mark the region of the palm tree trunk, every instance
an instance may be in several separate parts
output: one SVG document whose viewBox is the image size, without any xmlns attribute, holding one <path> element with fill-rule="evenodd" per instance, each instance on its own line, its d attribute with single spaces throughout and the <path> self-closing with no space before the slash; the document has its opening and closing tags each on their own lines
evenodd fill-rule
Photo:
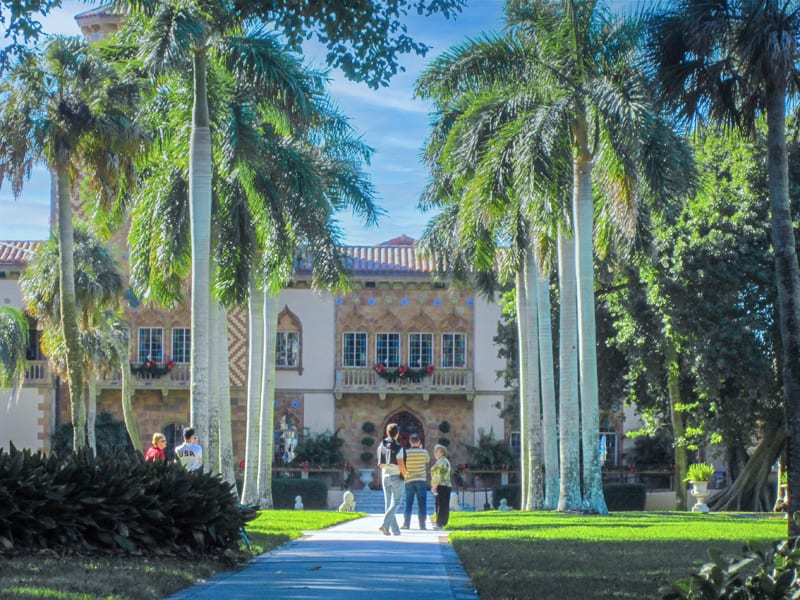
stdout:
<svg viewBox="0 0 800 600">
<path fill-rule="evenodd" d="M 526 373 L 527 390 L 525 397 L 529 418 L 527 432 L 529 439 L 529 469 L 530 477 L 528 510 L 541 510 L 544 503 L 542 430 L 539 344 L 538 335 L 538 305 L 537 289 L 538 271 L 535 254 L 530 248 L 525 253 L 524 274 L 525 292 L 525 303 L 523 315 L 517 317 L 526 320 L 525 330 L 526 338 L 523 342 L 527 347 L 528 361 L 520 366 Z"/>
<path fill-rule="evenodd" d="M 117 353 L 120 358 L 121 382 L 121 399 L 123 418 L 128 434 L 135 449 L 140 452 L 143 452 L 141 437 L 135 412 L 133 408 L 133 400 L 134 388 L 132 384 L 132 380 L 130 366 L 130 351 L 127 343 L 122 343 L 117 345 Z"/>
<path fill-rule="evenodd" d="M 596 349 L 593 262 L 593 211 L 592 188 L 592 160 L 580 159 L 575 161 L 573 205 L 575 233 L 576 255 L 578 327 L 579 333 L 579 379 L 583 460 L 584 502 L 586 510 L 603 515 L 608 513 L 602 490 L 602 476 L 599 446 L 599 416 Z"/>
<path fill-rule="evenodd" d="M 545 492 L 544 509 L 553 510 L 558 506 L 559 490 L 558 437 L 556 411 L 552 333 L 551 310 L 549 277 L 541 270 L 537 279 L 538 337 L 540 360 L 541 395 L 542 405 L 542 432 L 545 482 L 544 487 Z"/>
<path fill-rule="evenodd" d="M 94 373 L 94 363 L 91 361 L 87 361 L 85 373 L 87 380 L 88 393 L 87 404 L 87 441 L 88 445 L 96 455 L 97 451 L 95 426 L 96 422 L 97 409 L 96 384 Z"/>
<path fill-rule="evenodd" d="M 278 309 L 278 299 L 267 291 L 264 295 L 264 344 L 262 374 L 261 419 L 261 435 L 259 443 L 259 486 L 258 490 L 259 506 L 263 509 L 273 509 L 272 488 L 272 468 L 274 452 L 274 403 L 275 381 L 275 344 Z"/>
<path fill-rule="evenodd" d="M 219 459 L 220 455 L 219 444 L 219 399 L 221 382 L 219 368 L 220 354 L 219 321 L 220 315 L 218 302 L 212 297 L 210 301 L 209 321 L 208 325 L 211 342 L 209 349 L 209 369 L 208 428 L 204 451 L 206 457 L 204 461 L 207 471 L 216 474 L 220 472 Z"/>
<path fill-rule="evenodd" d="M 77 316 L 74 273 L 72 208 L 71 203 L 69 166 L 65 160 L 57 162 L 56 169 L 57 200 L 58 204 L 60 303 L 61 321 L 66 349 L 66 366 L 70 396 L 73 431 L 73 449 L 76 451 L 86 446 L 86 410 L 84 398 L 83 368 L 80 349 L 80 338 Z"/>
<path fill-rule="evenodd" d="M 228 340 L 228 312 L 222 305 L 217 304 L 220 315 L 218 319 L 218 338 L 220 347 L 218 367 L 219 395 L 219 471 L 223 480 L 231 484 L 235 490 L 236 482 L 234 466 L 230 387 Z"/>
<path fill-rule="evenodd" d="M 519 386 L 519 412 L 521 440 L 520 471 L 520 507 L 524 510 L 530 510 L 530 499 L 532 495 L 530 488 L 531 481 L 530 466 L 530 440 L 528 434 L 530 416 L 528 412 L 528 403 L 526 399 L 528 392 L 527 372 L 524 366 L 529 362 L 528 347 L 525 341 L 530 334 L 526 331 L 527 320 L 523 318 L 525 308 L 527 304 L 523 270 L 519 269 L 516 275 L 516 301 L 518 336 Z"/>
<path fill-rule="evenodd" d="M 211 193 L 212 158 L 207 95 L 207 57 L 202 50 L 194 54 L 194 103 L 189 155 L 189 193 L 191 233 L 192 270 L 191 295 L 191 350 L 190 421 L 202 443 L 207 443 L 209 428 L 209 371 L 210 271 Z"/>
<path fill-rule="evenodd" d="M 245 460 L 244 476 L 241 503 L 251 506 L 258 504 L 258 488 L 257 484 L 259 444 L 261 438 L 260 421 L 261 392 L 264 342 L 264 292 L 258 289 L 255 283 L 251 281 L 248 302 L 248 379 Z"/>
<path fill-rule="evenodd" d="M 783 360 L 782 378 L 785 416 L 788 484 L 790 504 L 788 514 L 794 514 L 800 510 L 800 269 L 798 265 L 789 196 L 788 173 L 788 159 L 786 147 L 785 123 L 786 113 L 784 88 L 767 90 L 767 157 L 772 236 L 777 284 Z M 800 525 L 790 518 L 788 522 L 788 537 L 800 537 Z"/>
<path fill-rule="evenodd" d="M 558 262 L 560 301 L 559 320 L 559 459 L 560 490 L 558 505 L 558 511 L 576 511 L 582 509 L 582 498 L 580 482 L 580 427 L 578 385 L 577 330 L 577 315 L 575 269 L 575 254 L 574 241 L 568 237 L 562 228 L 558 237 Z"/>
<path fill-rule="evenodd" d="M 681 401 L 680 390 L 680 370 L 676 345 L 670 334 L 666 335 L 666 360 L 667 382 L 672 429 L 675 442 L 674 451 L 675 468 L 673 476 L 677 510 L 687 510 L 686 487 L 684 480 L 687 473 L 687 456 L 686 447 L 683 441 L 685 434 L 685 428 L 682 414 L 677 408 Z"/>
</svg>

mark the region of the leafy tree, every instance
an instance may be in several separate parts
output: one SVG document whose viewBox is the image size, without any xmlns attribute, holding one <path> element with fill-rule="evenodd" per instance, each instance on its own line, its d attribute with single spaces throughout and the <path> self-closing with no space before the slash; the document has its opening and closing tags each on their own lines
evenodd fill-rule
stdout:
<svg viewBox="0 0 800 600">
<path fill-rule="evenodd" d="M 0 4 L 0 24 L 5 30 L 5 39 L 9 40 L 0 50 L 0 73 L 13 63 L 15 58 L 31 53 L 32 48 L 43 36 L 42 25 L 36 18 L 48 15 L 51 9 L 61 6 L 61 0 L 27 0 L 23 3 L 16 0 L 3 0 Z"/>
<path fill-rule="evenodd" d="M 76 300 L 73 254 L 72 193 L 76 189 L 78 172 L 82 174 L 82 190 L 106 202 L 124 193 L 133 178 L 132 162 L 142 144 L 139 132 L 129 118 L 136 95 L 131 83 L 122 79 L 98 51 L 79 38 L 53 37 L 35 54 L 21 58 L 0 83 L 0 184 L 9 179 L 14 195 L 18 196 L 35 163 L 44 162 L 54 175 L 58 216 L 59 264 L 59 310 L 66 351 L 66 364 L 75 437 L 73 448 L 78 449 L 84 446 L 85 413 L 78 318 Z"/>
<path fill-rule="evenodd" d="M 797 93 L 798 71 L 796 61 L 800 36 L 800 9 L 794 1 L 730 1 L 720 7 L 717 3 L 680 0 L 658 11 L 651 20 L 649 54 L 654 70 L 654 79 L 667 105 L 690 121 L 705 119 L 730 127 L 736 127 L 752 137 L 762 115 L 766 121 L 766 147 L 772 247 L 774 254 L 780 334 L 782 347 L 781 366 L 789 480 L 790 514 L 800 509 L 800 277 L 790 203 L 786 141 L 786 98 Z M 787 531 L 791 538 L 800 534 L 800 526 L 789 518 Z"/>
</svg>

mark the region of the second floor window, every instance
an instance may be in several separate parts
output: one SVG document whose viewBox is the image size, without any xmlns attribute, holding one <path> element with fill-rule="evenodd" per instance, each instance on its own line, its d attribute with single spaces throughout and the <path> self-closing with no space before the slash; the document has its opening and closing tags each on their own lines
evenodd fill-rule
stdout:
<svg viewBox="0 0 800 600">
<path fill-rule="evenodd" d="M 163 328 L 139 328 L 138 349 L 138 358 L 139 362 L 144 362 L 150 360 L 157 362 L 163 362 Z"/>
<path fill-rule="evenodd" d="M 409 336 L 409 350 L 408 354 L 409 358 L 408 363 L 411 368 L 423 368 L 433 364 L 433 335 L 429 333 L 411 333 Z"/>
<path fill-rule="evenodd" d="M 444 368 L 466 368 L 466 335 L 457 333 L 446 333 L 442 335 L 442 359 L 441 366 Z"/>
<path fill-rule="evenodd" d="M 387 367 L 398 367 L 400 363 L 400 333 L 378 333 L 376 336 L 376 363 L 380 363 Z"/>
<path fill-rule="evenodd" d="M 347 332 L 343 334 L 343 344 L 342 367 L 367 367 L 367 334 L 362 332 Z"/>
<path fill-rule="evenodd" d="M 276 367 L 294 367 L 298 366 L 299 336 L 297 332 L 278 332 L 276 335 Z"/>
<path fill-rule="evenodd" d="M 176 363 L 190 363 L 191 338 L 191 330 L 188 328 L 173 328 L 172 333 L 172 360 Z"/>
</svg>

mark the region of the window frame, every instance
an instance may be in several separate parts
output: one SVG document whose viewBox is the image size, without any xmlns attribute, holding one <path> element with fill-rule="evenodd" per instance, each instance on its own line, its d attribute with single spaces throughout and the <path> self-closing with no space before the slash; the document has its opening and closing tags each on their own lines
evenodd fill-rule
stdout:
<svg viewBox="0 0 800 600">
<path fill-rule="evenodd" d="M 408 332 L 407 346 L 408 366 L 411 368 L 424 368 L 434 364 L 434 334 L 430 332 Z M 420 360 L 421 364 L 414 364 L 414 354 L 416 350 L 424 358 L 425 352 L 423 340 L 427 338 L 428 343 L 427 354 L 428 356 L 427 361 Z M 412 348 L 415 344 L 414 339 L 415 335 L 420 338 L 417 344 L 418 348 Z"/>
<path fill-rule="evenodd" d="M 172 348 L 172 354 L 171 359 L 177 364 L 189 364 L 191 360 L 191 327 L 173 327 L 171 332 Z M 181 360 L 181 357 L 176 352 L 176 347 L 180 347 L 178 346 L 184 347 L 181 352 L 185 352 L 185 360 Z M 183 339 L 180 343 L 176 343 L 176 336 L 179 332 L 183 333 Z"/>
<path fill-rule="evenodd" d="M 300 367 L 300 332 L 296 331 L 277 331 L 275 341 L 275 364 L 276 368 L 296 370 Z M 281 339 L 284 338 L 284 348 L 292 348 L 288 338 L 293 336 L 296 341 L 293 350 L 293 356 L 294 360 L 293 364 L 287 364 L 285 360 L 282 361 L 281 358 L 286 359 L 288 352 L 281 351 Z"/>
<path fill-rule="evenodd" d="M 440 368 L 444 368 L 463 369 L 467 368 L 467 334 L 459 332 L 443 332 L 441 335 L 441 350 L 440 354 L 441 358 Z M 462 364 L 458 364 L 456 353 L 456 346 L 452 343 L 449 360 L 445 358 L 448 351 L 446 337 L 451 335 L 453 340 L 459 338 L 463 340 L 463 347 Z"/>
<path fill-rule="evenodd" d="M 377 332 L 375 335 L 375 364 L 383 364 L 384 367 L 391 368 L 397 368 L 402 364 L 401 341 L 401 334 L 398 332 Z M 385 356 L 381 356 L 381 350 L 382 337 L 387 345 Z M 392 356 L 392 350 L 396 350 L 396 356 Z"/>
<path fill-rule="evenodd" d="M 361 331 L 347 331 L 342 333 L 342 364 L 343 368 L 368 368 L 368 347 L 369 337 L 367 332 Z M 351 357 L 348 355 L 347 346 L 347 340 L 348 336 L 352 336 L 352 343 L 354 350 Z M 363 345 L 357 341 L 363 336 Z M 352 364 L 348 364 L 348 358 L 352 358 Z M 363 358 L 357 355 L 363 353 Z"/>
<path fill-rule="evenodd" d="M 148 360 L 152 360 L 157 363 L 164 363 L 164 327 L 139 327 L 137 331 L 137 354 L 138 362 L 143 363 Z M 154 353 L 152 333 L 159 332 L 160 344 L 157 355 Z M 147 330 L 149 338 L 147 341 L 146 348 L 143 344 L 143 334 Z"/>
</svg>

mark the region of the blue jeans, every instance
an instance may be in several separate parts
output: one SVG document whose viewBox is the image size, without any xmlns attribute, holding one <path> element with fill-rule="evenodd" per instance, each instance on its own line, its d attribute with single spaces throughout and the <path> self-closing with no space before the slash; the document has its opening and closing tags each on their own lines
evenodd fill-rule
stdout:
<svg viewBox="0 0 800 600">
<path fill-rule="evenodd" d="M 406 483 L 406 499 L 404 517 L 404 527 L 409 527 L 411 518 L 413 504 L 416 497 L 417 501 L 419 525 L 420 529 L 425 529 L 426 509 L 426 503 L 427 485 L 425 481 L 416 480 L 418 481 L 410 481 Z"/>
<path fill-rule="evenodd" d="M 399 474 L 395 475 L 382 474 L 382 485 L 384 493 L 385 505 L 385 511 L 383 523 L 383 527 L 397 534 L 401 533 L 400 532 L 395 516 L 401 501 L 404 489 L 404 481 Z"/>
</svg>

